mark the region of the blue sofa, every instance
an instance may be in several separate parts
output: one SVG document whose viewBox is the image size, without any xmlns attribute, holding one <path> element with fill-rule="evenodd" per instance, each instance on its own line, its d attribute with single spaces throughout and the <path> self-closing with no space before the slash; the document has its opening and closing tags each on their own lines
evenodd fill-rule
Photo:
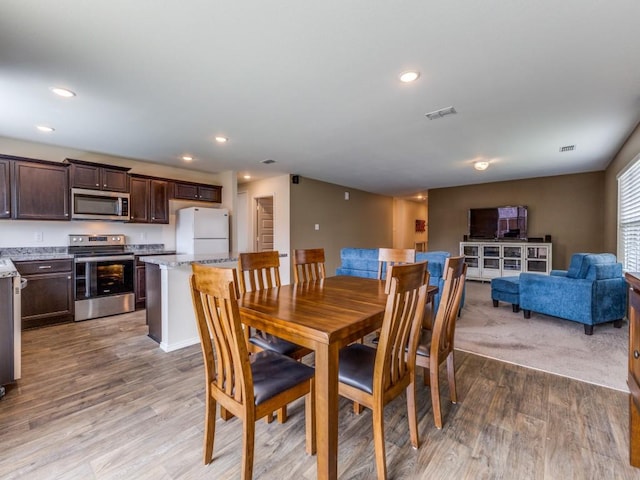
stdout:
<svg viewBox="0 0 640 480">
<path fill-rule="evenodd" d="M 613 321 L 615 327 L 620 328 L 626 313 L 627 299 L 627 286 L 622 273 L 622 266 L 613 254 L 607 253 L 598 254 L 578 253 L 572 256 L 568 271 L 554 269 L 549 276 L 524 272 L 520 276 L 520 307 L 523 311 L 525 318 L 529 318 L 532 311 L 577 322 L 584 324 L 585 334 L 592 335 L 594 325 Z"/>
<path fill-rule="evenodd" d="M 378 249 L 350 248 L 343 248 L 341 251 L 341 265 L 336 271 L 336 275 L 345 275 L 362 277 L 367 278 L 377 278 L 378 268 Z M 438 286 L 439 290 L 434 299 L 434 309 L 437 311 L 444 282 L 443 279 L 443 269 L 446 258 L 450 256 L 449 252 L 439 251 L 432 252 L 416 252 L 416 262 L 427 261 L 428 263 L 427 267 L 430 274 L 430 285 Z M 383 275 L 387 274 L 384 269 Z"/>
</svg>

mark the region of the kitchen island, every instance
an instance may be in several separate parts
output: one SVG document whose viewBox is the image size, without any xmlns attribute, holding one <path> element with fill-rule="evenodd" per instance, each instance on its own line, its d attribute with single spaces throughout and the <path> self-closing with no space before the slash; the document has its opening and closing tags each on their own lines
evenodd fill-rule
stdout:
<svg viewBox="0 0 640 480">
<path fill-rule="evenodd" d="M 200 342 L 193 307 L 189 282 L 192 263 L 208 264 L 219 267 L 236 268 L 238 261 L 238 253 L 230 254 L 181 254 L 177 255 L 145 256 L 140 257 L 140 261 L 145 262 L 146 276 L 146 308 L 147 322 L 149 326 L 149 336 L 160 344 L 160 348 L 166 353 L 195 344 Z M 280 274 L 282 284 L 288 284 L 290 280 L 290 262 L 287 254 L 280 254 Z"/>
</svg>

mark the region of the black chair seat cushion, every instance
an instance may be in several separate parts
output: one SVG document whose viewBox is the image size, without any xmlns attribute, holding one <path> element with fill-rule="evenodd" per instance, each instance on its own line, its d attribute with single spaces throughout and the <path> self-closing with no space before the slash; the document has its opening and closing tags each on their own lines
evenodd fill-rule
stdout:
<svg viewBox="0 0 640 480">
<path fill-rule="evenodd" d="M 343 383 L 373 395 L 373 378 L 375 363 L 376 349 L 365 345 L 356 343 L 341 349 L 339 356 L 339 381 Z"/>
<path fill-rule="evenodd" d="M 422 328 L 421 335 L 417 351 L 417 354 L 424 357 L 430 357 L 430 352 L 432 335 L 432 331 Z"/>
<path fill-rule="evenodd" d="M 302 347 L 298 345 L 273 335 L 263 332 L 259 332 L 249 338 L 249 342 L 264 350 L 270 350 L 281 354 L 289 356 Z"/>
<path fill-rule="evenodd" d="M 258 405 L 282 392 L 291 388 L 313 377 L 315 372 L 313 368 L 296 361 L 291 358 L 272 351 L 267 350 L 250 355 L 251 366 L 254 388 L 255 404 Z"/>
</svg>

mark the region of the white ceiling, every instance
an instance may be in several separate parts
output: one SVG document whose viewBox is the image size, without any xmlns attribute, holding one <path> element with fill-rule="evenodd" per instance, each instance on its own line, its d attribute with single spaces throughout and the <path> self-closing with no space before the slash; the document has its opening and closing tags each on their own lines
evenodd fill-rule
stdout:
<svg viewBox="0 0 640 480">
<path fill-rule="evenodd" d="M 430 188 L 599 170 L 605 167 L 640 120 L 640 0 L 454 0 L 446 1 L 424 0 L 234 0 L 108 0 L 4 0 L 0 6 L 0 136 L 214 172 L 230 170 L 260 176 L 291 173 L 374 192 L 402 196 L 420 193 Z M 425 113 L 453 105 L 458 113 L 435 120 L 426 119 Z M 62 99 L 49 92 L 50 86 L 64 86 L 78 93 L 74 99 Z M 412 68 L 422 73 L 414 84 L 400 84 L 398 74 Z M 478 157 L 492 162 L 485 172 L 474 171 L 472 164 Z M 49 124 L 56 132 L 43 135 L 34 125 Z M 230 138 L 223 146 L 212 141 L 217 134 Z M 560 146 L 576 144 L 574 152 L 559 153 Z M 196 157 L 189 165 L 179 159 L 186 152 Z M 267 158 L 278 162 L 269 166 L 259 163 Z"/>
</svg>

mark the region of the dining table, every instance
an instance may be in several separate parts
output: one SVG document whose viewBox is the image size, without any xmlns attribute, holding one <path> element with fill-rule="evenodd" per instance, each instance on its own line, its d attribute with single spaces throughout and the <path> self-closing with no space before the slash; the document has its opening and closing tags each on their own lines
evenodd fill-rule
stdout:
<svg viewBox="0 0 640 480">
<path fill-rule="evenodd" d="M 287 285 L 245 293 L 240 297 L 239 304 L 242 320 L 245 325 L 264 331 L 313 350 L 315 354 L 315 393 L 317 464 L 317 479 L 338 479 L 338 372 L 339 352 L 341 348 L 380 328 L 382 324 L 387 298 L 384 280 L 347 276 L 334 276 L 314 281 Z M 432 299 L 437 287 L 430 286 L 428 290 L 429 298 Z"/>
</svg>

